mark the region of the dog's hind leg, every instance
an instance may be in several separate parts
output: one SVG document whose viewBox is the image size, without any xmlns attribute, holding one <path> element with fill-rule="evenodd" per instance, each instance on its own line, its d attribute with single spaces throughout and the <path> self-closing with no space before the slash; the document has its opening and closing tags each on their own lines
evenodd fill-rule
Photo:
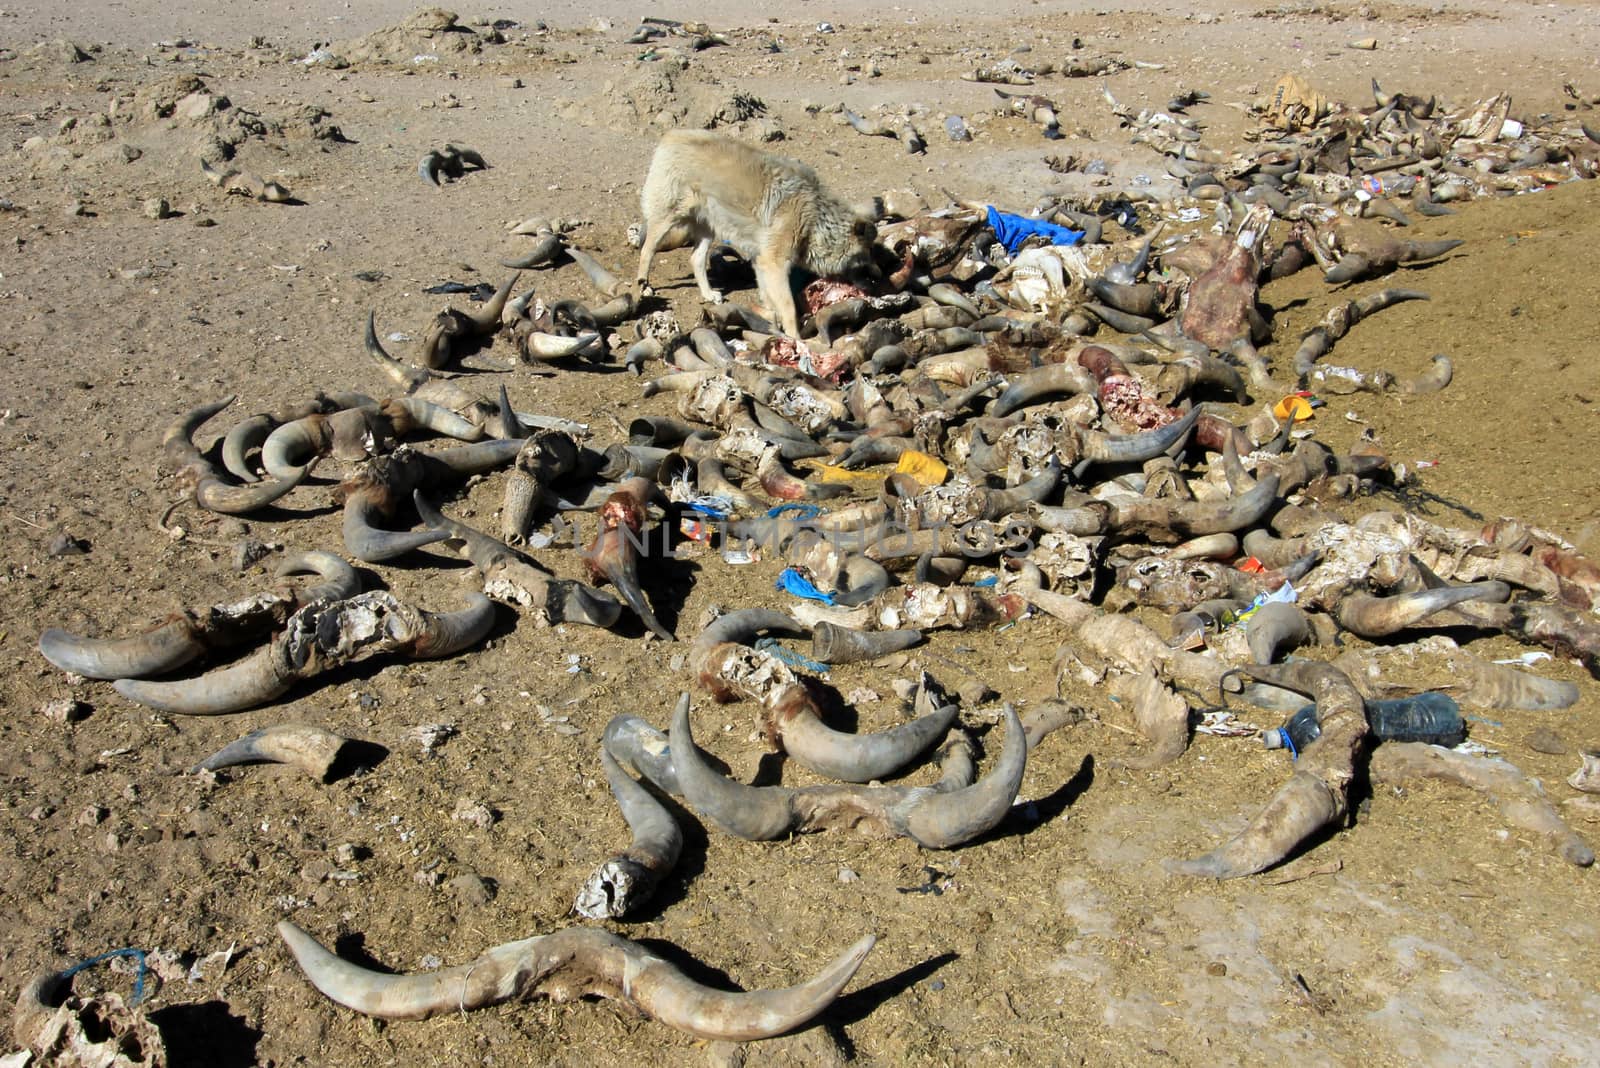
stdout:
<svg viewBox="0 0 1600 1068">
<path fill-rule="evenodd" d="M 649 295 L 648 276 L 654 255 L 658 252 L 680 248 L 692 242 L 698 235 L 698 230 L 692 223 L 680 220 L 651 228 L 647 218 L 647 229 L 641 245 L 639 266 L 636 280 L 637 296 Z"/>
<path fill-rule="evenodd" d="M 650 294 L 651 290 L 648 284 L 648 275 L 655 254 L 663 242 L 670 228 L 655 225 L 647 220 L 647 228 L 641 246 L 639 264 L 636 277 L 636 295 L 642 297 Z"/>
</svg>

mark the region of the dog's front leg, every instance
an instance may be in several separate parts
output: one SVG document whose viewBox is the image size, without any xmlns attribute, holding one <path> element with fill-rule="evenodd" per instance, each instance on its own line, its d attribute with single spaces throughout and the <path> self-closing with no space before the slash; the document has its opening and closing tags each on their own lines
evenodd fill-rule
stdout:
<svg viewBox="0 0 1600 1068">
<path fill-rule="evenodd" d="M 781 326 L 787 335 L 797 340 L 801 337 L 796 307 L 790 281 L 790 266 L 787 258 L 763 255 L 756 258 L 755 267 L 760 295 L 770 318 Z"/>
<path fill-rule="evenodd" d="M 704 300 L 713 303 L 723 303 L 724 295 L 709 284 L 708 270 L 712 246 L 712 238 L 708 236 L 700 241 L 691 254 L 691 266 L 701 294 Z"/>
</svg>

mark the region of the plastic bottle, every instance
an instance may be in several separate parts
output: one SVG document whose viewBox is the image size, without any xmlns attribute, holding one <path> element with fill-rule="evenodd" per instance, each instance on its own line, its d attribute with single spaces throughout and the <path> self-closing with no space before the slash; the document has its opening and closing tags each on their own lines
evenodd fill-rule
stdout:
<svg viewBox="0 0 1600 1068">
<path fill-rule="evenodd" d="M 1436 692 L 1424 693 L 1404 698 L 1366 702 L 1366 712 L 1369 726 L 1374 736 L 1383 741 L 1422 742 L 1453 747 L 1465 739 L 1466 729 L 1457 702 L 1447 695 Z M 1290 717 L 1283 727 L 1263 732 L 1263 743 L 1266 748 L 1288 748 L 1296 755 L 1321 735 L 1316 704 L 1307 704 Z"/>
<path fill-rule="evenodd" d="M 958 142 L 964 142 L 972 140 L 971 135 L 961 115 L 951 114 L 945 120 L 945 129 L 951 141 Z"/>
<path fill-rule="evenodd" d="M 1417 183 L 1417 178 L 1409 175 L 1375 175 L 1362 178 L 1359 187 L 1372 196 L 1395 195 L 1405 196 L 1409 194 Z"/>
</svg>

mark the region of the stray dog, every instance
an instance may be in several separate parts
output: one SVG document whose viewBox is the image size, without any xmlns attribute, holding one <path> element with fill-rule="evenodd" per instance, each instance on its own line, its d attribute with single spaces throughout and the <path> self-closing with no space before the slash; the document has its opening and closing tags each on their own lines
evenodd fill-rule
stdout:
<svg viewBox="0 0 1600 1068">
<path fill-rule="evenodd" d="M 656 149 L 641 194 L 645 228 L 637 279 L 640 294 L 648 293 L 648 274 L 655 252 L 697 242 L 690 261 L 703 299 L 719 304 L 724 297 L 708 283 L 707 268 L 714 240 L 726 242 L 754 265 L 761 300 L 774 321 L 791 337 L 799 338 L 799 324 L 789 270 L 797 265 L 822 277 L 881 278 L 873 257 L 876 241 L 875 212 L 857 210 L 826 189 L 813 169 L 795 160 L 773 155 L 714 132 L 680 130 L 667 133 Z"/>
</svg>

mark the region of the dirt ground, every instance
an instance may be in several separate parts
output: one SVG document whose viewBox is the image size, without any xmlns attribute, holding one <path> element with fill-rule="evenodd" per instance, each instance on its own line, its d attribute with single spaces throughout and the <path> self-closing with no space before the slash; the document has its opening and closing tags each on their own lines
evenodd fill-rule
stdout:
<svg viewBox="0 0 1600 1068">
<path fill-rule="evenodd" d="M 1376 791 L 1353 821 L 1277 872 L 1217 885 L 1166 874 L 1162 858 L 1195 855 L 1235 831 L 1287 775 L 1286 759 L 1250 738 L 1197 737 L 1185 758 L 1155 773 L 1112 767 L 1133 745 L 1126 714 L 1093 690 L 1071 694 L 1100 718 L 1051 735 L 1030 758 L 1021 805 L 984 841 L 944 854 L 838 832 L 754 845 L 687 824 L 685 860 L 644 918 L 612 927 L 669 955 L 703 979 L 749 989 L 797 982 L 866 930 L 880 938 L 858 977 L 817 1028 L 745 1048 L 699 1043 L 606 1003 L 515 1005 L 417 1023 L 376 1023 L 332 1004 L 308 985 L 272 929 L 287 916 L 347 956 L 404 972 L 467 961 L 488 946 L 569 925 L 576 886 L 627 837 L 596 760 L 601 726 L 621 710 L 666 726 L 686 646 L 583 628 L 536 629 L 503 607 L 490 646 L 437 663 L 375 662 L 251 713 L 207 719 L 153 715 L 99 683 L 73 683 L 36 652 L 46 626 L 106 636 L 267 586 L 278 552 L 239 574 L 232 549 L 246 535 L 288 550 L 342 547 L 330 481 L 294 492 L 270 518 L 240 523 L 180 507 L 177 538 L 156 527 L 174 489 L 158 468 L 160 431 L 179 411 L 235 393 L 240 400 L 198 436 L 208 446 L 235 419 L 329 390 L 392 391 L 360 347 L 369 308 L 383 333 L 418 339 L 447 299 L 421 291 L 446 280 L 498 283 L 528 242 L 505 227 L 533 215 L 580 221 L 573 240 L 615 267 L 632 268 L 624 238 L 653 142 L 664 124 L 699 121 L 743 92 L 767 105 L 744 129 L 771 133 L 851 198 L 909 185 L 1027 210 L 1045 192 L 1096 180 L 1051 172 L 1046 155 L 1105 159 L 1114 184 L 1164 180 L 1162 158 L 1119 131 L 1101 90 L 1134 107 L 1160 107 L 1183 86 L 1208 91 L 1206 144 L 1231 148 L 1253 124 L 1242 107 L 1291 70 L 1338 99 L 1367 102 L 1370 81 L 1460 105 L 1506 90 L 1516 117 L 1563 113 L 1563 82 L 1600 94 L 1600 7 L 1592 3 L 1161 3 L 963 5 L 703 4 L 690 14 L 626 0 L 595 15 L 579 4 L 461 10 L 479 31 L 503 17 L 502 41 L 463 51 L 466 34 L 407 34 L 407 5 L 129 3 L 15 6 L 0 12 L 0 309 L 0 530 L 0 1001 L 10 1003 L 30 974 L 121 947 L 160 950 L 179 962 L 149 1004 L 176 1065 L 663 1064 L 1187 1064 L 1591 1064 L 1600 1061 L 1600 896 L 1594 872 L 1571 867 L 1481 799 L 1444 784 Z M 1361 324 L 1337 348 L 1338 363 L 1414 375 L 1439 351 L 1454 359 L 1455 382 L 1429 397 L 1334 396 L 1314 427 L 1336 451 L 1369 425 L 1398 462 L 1433 461 L 1407 506 L 1459 527 L 1516 515 L 1600 554 L 1600 380 L 1594 369 L 1600 184 L 1574 183 L 1414 222 L 1417 236 L 1464 238 L 1461 250 L 1402 279 L 1432 295 Z M 829 676 L 869 730 L 899 721 L 892 683 L 925 668 L 950 687 L 977 678 L 1000 696 L 965 716 L 977 728 L 1053 695 L 1062 626 L 1043 616 L 997 632 L 943 632 L 892 665 L 850 665 Z M 1537 777 L 1580 834 L 1600 844 L 1600 810 L 1563 781 L 1600 734 L 1600 684 L 1560 659 L 1535 670 L 1581 683 L 1581 701 L 1567 712 L 1476 714 L 1471 736 Z M 376 767 L 328 785 L 272 765 L 225 772 L 209 784 L 184 769 L 247 730 L 299 719 L 386 747 Z M 583 421 L 604 445 L 633 417 L 674 411 L 625 373 L 517 371 L 470 376 L 488 395 L 503 381 L 520 407 Z M 675 561 L 646 586 L 670 629 L 692 638 L 710 607 L 783 606 L 771 560 L 735 569 L 713 555 Z M 1106 53 L 1145 63 L 1104 78 L 1042 77 L 1069 136 L 1053 143 L 1022 119 L 995 116 L 993 87 L 959 77 L 1026 45 L 1030 62 Z M 472 580 L 451 554 L 422 551 L 364 577 L 433 608 L 456 607 Z M 1267 287 L 1277 366 L 1341 294 L 1310 270 Z M 763 757 L 748 707 L 695 702 L 701 740 L 747 780 Z M 706 19 L 732 45 L 652 58 L 625 38 L 646 13 Z M 828 108 L 920 104 L 926 154 L 837 125 Z M 290 205 L 230 197 L 204 180 L 197 159 L 221 140 L 236 147 L 235 165 L 288 186 Z M 435 190 L 417 177 L 417 159 L 446 141 L 477 148 L 491 167 Z M 495 475 L 446 503 L 451 514 L 494 530 L 502 485 Z M 698 307 L 684 252 L 658 262 L 660 289 L 688 316 Z M 523 276 L 544 298 L 592 296 L 569 268 Z M 62 724 L 39 710 L 62 697 L 83 702 L 84 719 Z M 127 992 L 130 977 L 94 969 L 78 985 Z M 456 733 L 429 754 L 413 729 L 440 722 Z M 542 556 L 561 575 L 580 574 L 570 545 Z M 197 88 L 231 104 L 162 109 Z M 1566 741 L 1565 756 L 1528 746 L 1540 726 Z M 188 964 L 232 946 L 231 963 L 184 976 Z M 973 141 L 946 139 L 944 114 L 965 115 Z M 1523 651 L 1496 637 L 1472 643 L 1486 657 Z M 302 61 L 320 44 L 352 65 Z M 50 555 L 62 531 L 88 552 Z M 473 362 L 505 367 L 503 343 Z"/>
</svg>

